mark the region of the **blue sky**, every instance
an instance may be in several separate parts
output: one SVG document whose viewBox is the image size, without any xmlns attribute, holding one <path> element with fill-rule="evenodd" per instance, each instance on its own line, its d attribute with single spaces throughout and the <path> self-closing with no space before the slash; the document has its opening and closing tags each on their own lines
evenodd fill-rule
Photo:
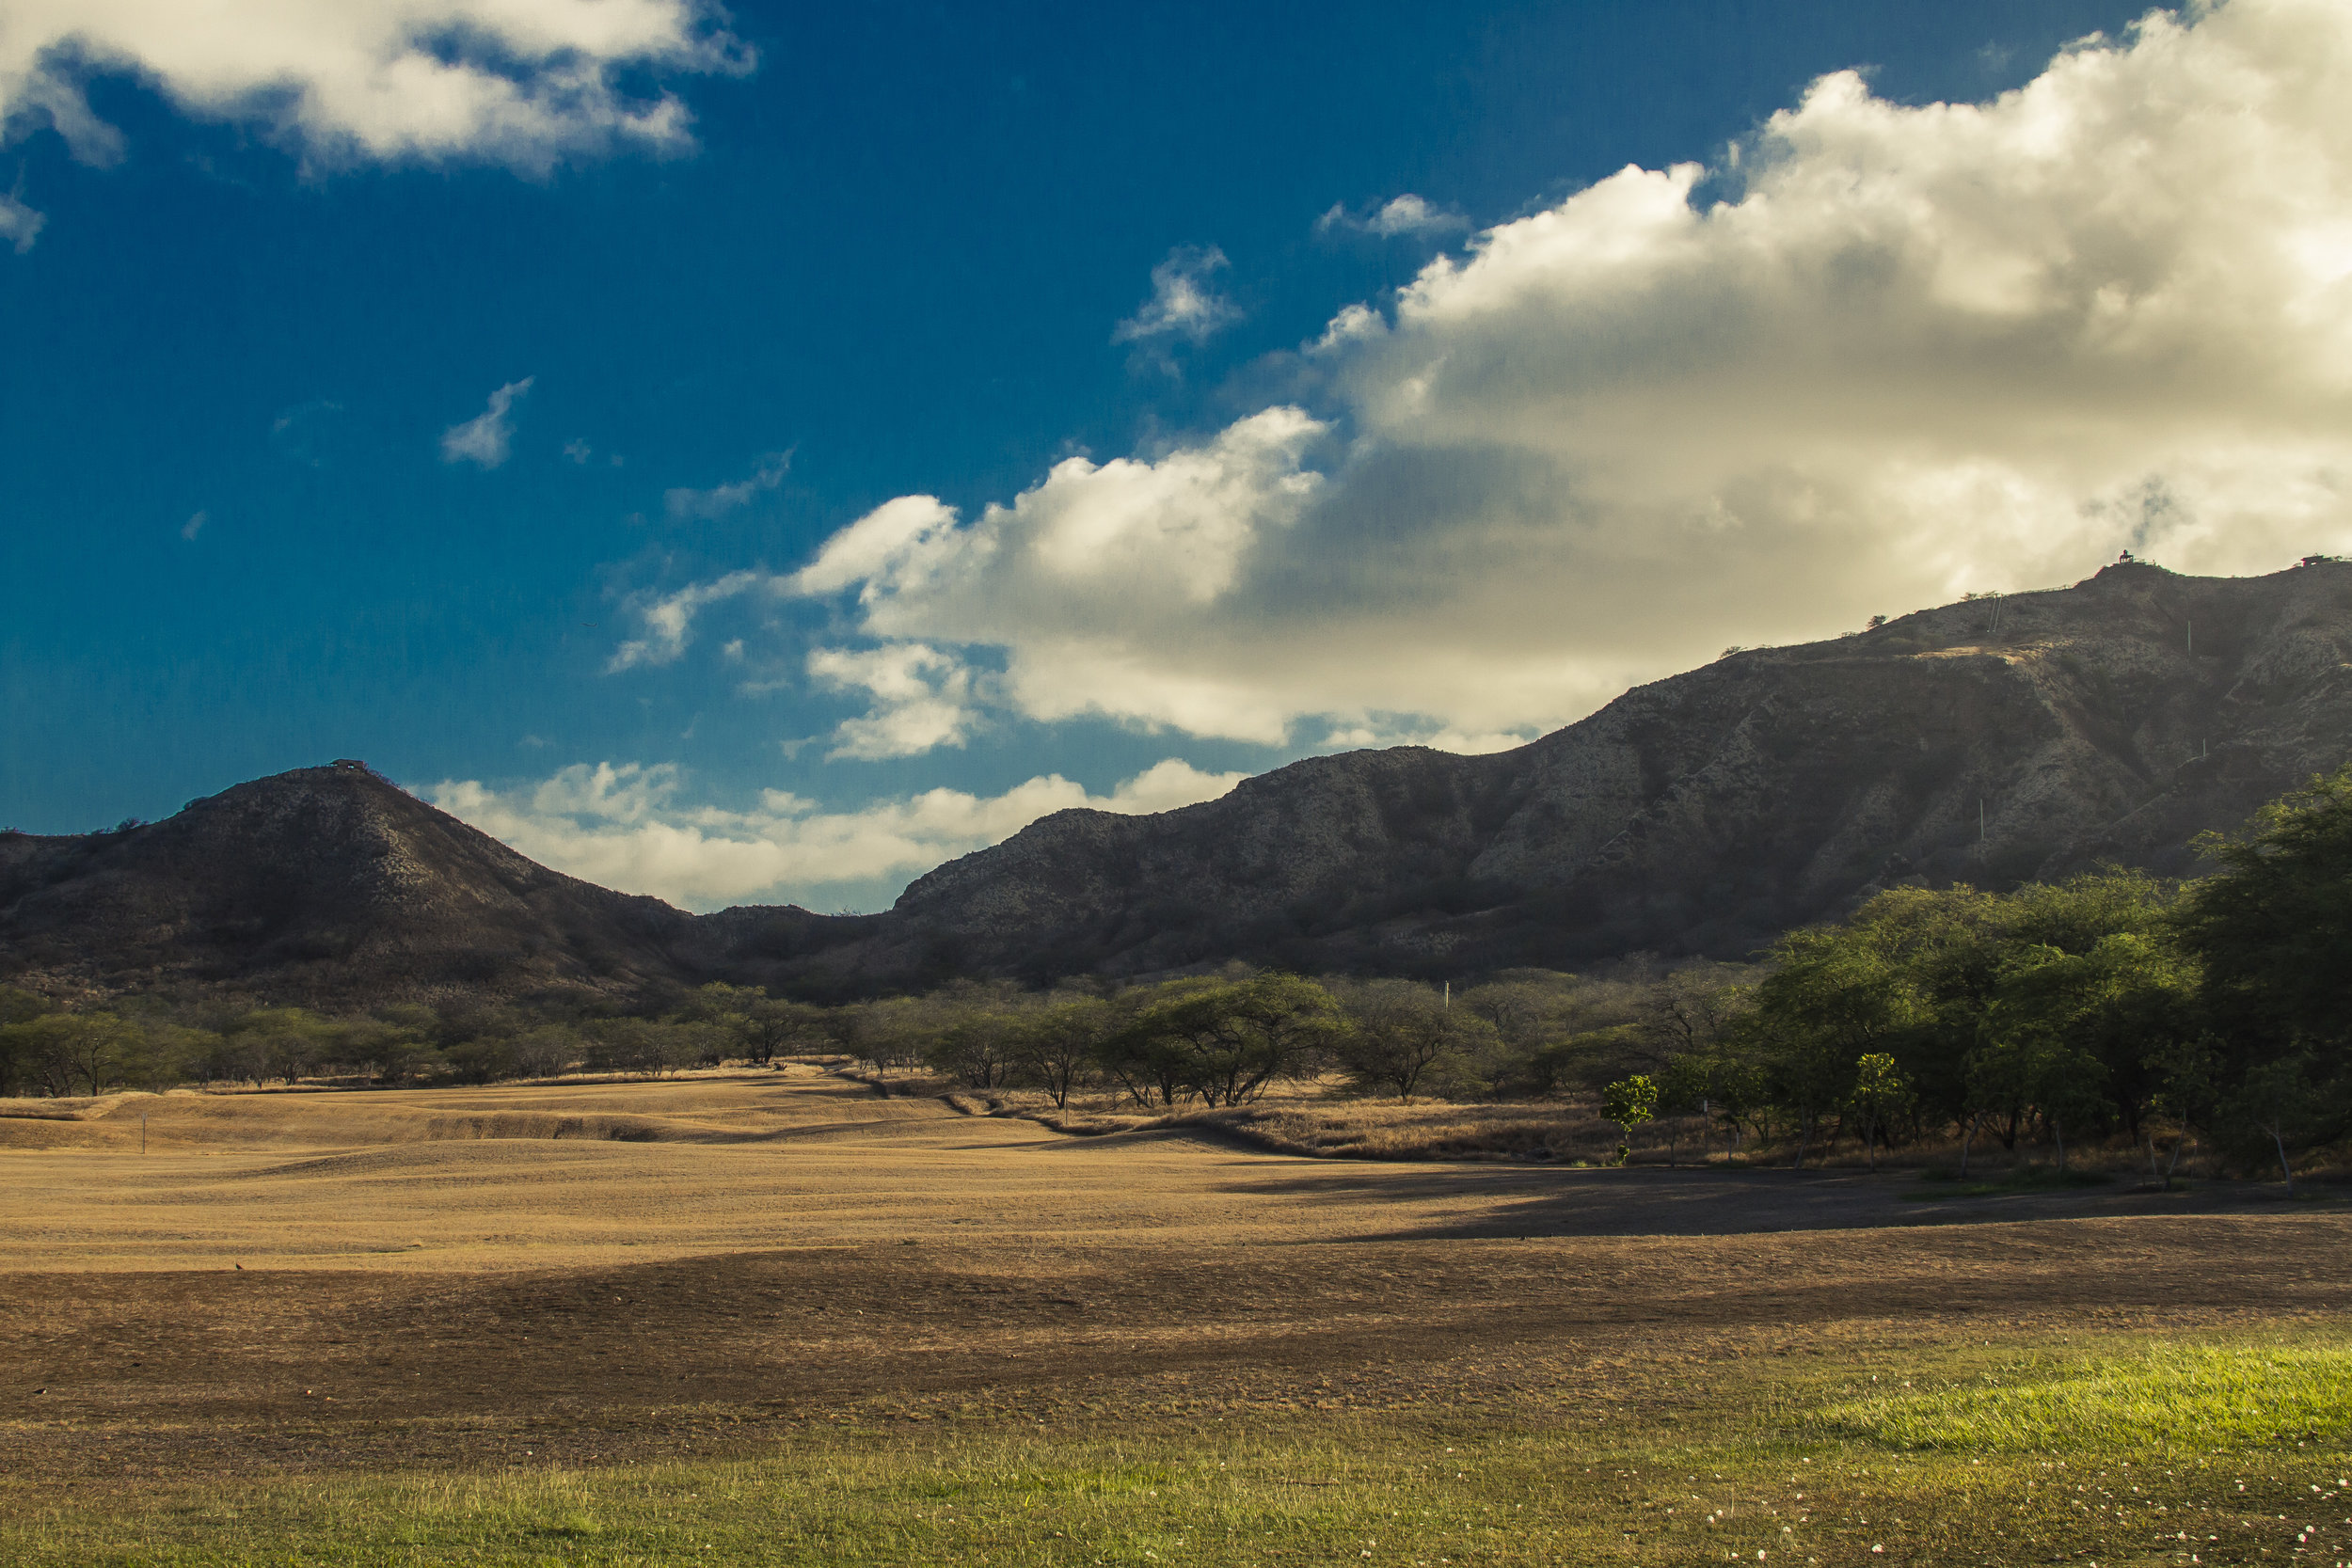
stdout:
<svg viewBox="0 0 2352 1568">
<path fill-rule="evenodd" d="M 52 832 L 151 816 L 252 775 L 354 755 L 561 867 L 700 907 L 754 899 L 874 908 L 917 872 L 1058 804 L 1174 805 L 1303 753 L 1402 740 L 1486 749 L 1538 734 L 1727 644 L 1812 637 L 1958 594 L 2071 579 L 2132 541 L 2191 570 L 2264 570 L 2342 542 L 2340 384 L 2314 359 L 2343 325 L 2344 121 L 2304 75 L 2352 55 L 2319 0 L 2257 0 L 2131 33 L 2132 8 L 2087 3 L 1229 7 L 737 7 L 725 14 L 671 0 L 322 4 L 306 25 L 189 39 L 164 0 L 0 0 L 0 822 Z M 2226 148 L 2178 129 L 2246 107 L 2265 105 Z"/>
</svg>

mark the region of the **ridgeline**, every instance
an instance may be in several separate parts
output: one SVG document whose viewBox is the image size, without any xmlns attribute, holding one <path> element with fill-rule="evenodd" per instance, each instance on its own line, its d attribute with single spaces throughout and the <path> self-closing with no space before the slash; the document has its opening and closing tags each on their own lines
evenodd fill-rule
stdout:
<svg viewBox="0 0 2352 1568">
<path fill-rule="evenodd" d="M 2352 755 L 2352 563 L 2317 561 L 2261 578 L 2196 578 L 2124 562 L 2070 589 L 1962 601 L 1823 643 L 1731 653 L 1704 668 L 1634 689 L 1587 719 L 1518 750 L 1472 758 L 1411 747 L 1309 759 L 1248 781 L 1221 800 L 1148 817 L 1067 810 L 923 877 L 884 914 L 829 918 L 793 906 L 738 908 L 701 917 L 548 871 L 352 761 L 295 770 L 199 800 L 167 821 L 87 835 L 0 834 L 0 978 L 43 990 L 100 992 L 222 987 L 330 1006 L 578 989 L 615 995 L 723 978 L 828 1000 L 974 976 L 1145 975 L 1237 958 L 1305 971 L 1464 975 L 1515 966 L 1569 966 L 1635 951 L 1743 958 L 1788 928 L 1839 915 L 1890 885 L 2012 886 L 2111 863 L 2173 876 L 2193 870 L 2196 834 L 2237 826 L 2259 805 Z"/>
</svg>

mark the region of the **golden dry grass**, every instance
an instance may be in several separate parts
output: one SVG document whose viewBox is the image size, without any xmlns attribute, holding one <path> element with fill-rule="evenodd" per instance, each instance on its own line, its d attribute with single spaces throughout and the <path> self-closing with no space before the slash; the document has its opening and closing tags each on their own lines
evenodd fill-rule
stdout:
<svg viewBox="0 0 2352 1568">
<path fill-rule="evenodd" d="M 1299 1166 L 1265 1150 L 1317 1138 L 1319 1111 L 1306 1101 L 1135 1122 L 1108 1143 L 1069 1137 L 1025 1118 L 965 1116 L 933 1099 L 889 1095 L 797 1063 L 781 1071 L 695 1072 L 666 1080 L 312 1093 L 119 1095 L 89 1102 L 29 1101 L 0 1108 L 0 1269 L 325 1266 L 343 1268 L 502 1270 L 592 1265 L 769 1248 L 990 1237 L 1002 1244 L 1186 1244 L 1247 1234 L 1263 1241 L 1324 1240 L 1481 1224 L 1502 1196 L 1484 1184 L 1439 1180 L 1377 1203 L 1290 1182 Z M 1463 1117 L 1460 1108 L 1352 1106 L 1353 1122 L 1426 1141 Z M 1367 1145 L 1325 1143 L 1317 1151 L 1356 1153 Z"/>
<path fill-rule="evenodd" d="M 1821 1378 L 1867 1360 L 1908 1377 L 1953 1345 L 2096 1342 L 2333 1313 L 2352 1290 L 2352 1216 L 2212 1187 L 2180 1196 L 2061 1191 L 1909 1203 L 1906 1179 L 1818 1172 L 1570 1168 L 1559 1162 L 1295 1159 L 1243 1135 L 1381 1153 L 1546 1125 L 1558 1112 L 1279 1099 L 1236 1112 L 1089 1137 L 872 1089 L 801 1064 L 787 1070 L 425 1091 L 119 1097 L 0 1117 L 0 1547 L 31 1560 L 534 1560 L 592 1546 L 502 1480 L 555 1466 L 578 1478 L 607 1561 L 667 1560 L 692 1536 L 751 1560 L 934 1561 L 976 1547 L 1024 1562 L 1063 1528 L 1075 1560 L 1146 1560 L 1182 1532 L 1138 1533 L 1084 1498 L 1123 1465 L 1180 1468 L 1246 1425 L 1266 1439 L 1256 1464 L 1347 1466 L 1363 1481 L 1301 1513 L 1255 1491 L 1186 1493 L 1180 1518 L 1225 1517 L 1232 1530 L 1203 1561 L 1327 1560 L 1428 1443 L 1484 1446 L 1500 1489 L 1421 1529 L 1427 1545 L 1547 1496 L 1546 1465 L 1629 1442 L 1629 1468 L 1716 1441 L 1727 1389 Z M 1479 1537 L 1478 1561 L 1577 1560 L 1645 1521 L 1607 1478 L 1587 1484 L 1549 1557 L 1512 1536 Z M 744 1463 L 763 1479 L 736 1513 L 639 1498 L 646 1476 L 681 1475 L 687 1502 Z M 954 1484 L 994 1510 L 976 1536 L 933 1516 L 931 1486 Z M 1043 1465 L 1069 1481 L 1048 1503 L 988 1478 Z M 475 1503 L 437 1512 L 418 1499 L 445 1482 Z M 850 1481 L 812 1488 L 789 1478 L 835 1464 Z M 775 1533 L 781 1497 L 808 1538 Z M 1804 1409 L 1860 1396 L 1841 1381 Z"/>
</svg>

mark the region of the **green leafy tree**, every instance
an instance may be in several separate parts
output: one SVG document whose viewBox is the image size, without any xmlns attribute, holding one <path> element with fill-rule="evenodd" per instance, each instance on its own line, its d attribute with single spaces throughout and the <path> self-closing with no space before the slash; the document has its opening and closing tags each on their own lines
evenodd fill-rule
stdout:
<svg viewBox="0 0 2352 1568">
<path fill-rule="evenodd" d="M 1982 1063 L 1987 1077 L 2000 1083 L 2016 1102 L 2033 1107 L 2051 1134 L 2059 1170 L 2067 1167 L 2066 1128 L 2090 1122 L 2106 1104 L 2102 1092 L 2106 1068 L 2087 1043 L 2096 1033 L 2100 976 L 2095 963 L 2044 946 L 2020 952 L 2010 966 L 1984 1024 L 1990 1046 Z"/>
<path fill-rule="evenodd" d="M 2050 1127 L 2064 1168 L 2064 1129 L 2088 1127 L 2117 1107 L 2108 1096 L 2113 1091 L 2133 1132 L 2152 1110 L 2164 1082 L 2164 1066 L 2201 1035 L 2198 964 L 2163 934 L 2126 930 L 2102 936 L 2085 951 L 2069 952 L 2047 944 L 2018 947 L 2005 965 L 1984 1024 L 2018 1102 L 2031 1103 Z"/>
<path fill-rule="evenodd" d="M 1892 1120 L 1909 1106 L 1913 1097 L 1893 1056 L 1883 1052 L 1863 1055 L 1856 1063 L 1851 1101 L 1863 1124 L 1868 1167 L 1875 1171 L 1877 1148 Z"/>
<path fill-rule="evenodd" d="M 1878 930 L 1867 927 L 1794 932 L 1773 949 L 1781 967 L 1756 988 L 1755 1010 L 1736 1026 L 1737 1037 L 1765 1069 L 1772 1092 L 1800 1130 L 1793 1164 L 1801 1169 L 1822 1118 L 1851 1100 L 1855 1062 L 1873 1053 L 1891 1053 L 1917 1029 L 1927 1015 L 1915 981 Z"/>
<path fill-rule="evenodd" d="M 2234 840 L 2209 833 L 2197 844 L 2222 870 L 2190 889 L 2177 920 L 2183 942 L 2205 965 L 2209 1001 L 2223 1030 L 2266 1056 L 2310 1048 L 2314 1070 L 2329 1077 L 2342 1070 L 2352 1026 L 2352 763 L 2261 809 L 2248 836 Z"/>
<path fill-rule="evenodd" d="M 2242 1154 L 2275 1155 L 2290 1183 L 2294 1150 L 2344 1135 L 2352 1105 L 2352 763 L 2262 808 L 2242 838 L 2205 835 L 2197 847 L 2220 864 L 2219 872 L 2191 888 L 2176 919 L 2182 943 L 2204 965 L 2203 1006 L 2218 1045 L 2215 1071 L 2220 1128 Z"/>
<path fill-rule="evenodd" d="M 1617 1162 L 1621 1166 L 1629 1161 L 1631 1137 L 1634 1129 L 1654 1119 L 1659 1101 L 1659 1086 L 1648 1075 L 1635 1074 L 1605 1085 L 1601 1100 L 1602 1117 L 1618 1125 L 1621 1130 L 1621 1142 L 1617 1150 Z"/>
<path fill-rule="evenodd" d="M 1184 990 L 1146 1006 L 1105 1047 L 1106 1059 L 1130 1085 L 1157 1086 L 1164 1104 L 1196 1097 L 1210 1106 L 1238 1104 L 1256 1098 L 1275 1077 L 1305 1069 L 1343 1037 L 1349 1024 L 1337 1001 L 1320 984 L 1295 975 L 1266 974 Z"/>
</svg>

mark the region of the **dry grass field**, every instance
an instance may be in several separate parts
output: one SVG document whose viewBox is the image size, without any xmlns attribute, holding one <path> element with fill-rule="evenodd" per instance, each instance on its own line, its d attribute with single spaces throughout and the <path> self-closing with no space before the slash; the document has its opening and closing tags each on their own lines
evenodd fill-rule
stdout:
<svg viewBox="0 0 2352 1568">
<path fill-rule="evenodd" d="M 1756 1562 L 2347 1560 L 2336 1500 L 2352 1406 L 2340 1327 L 2352 1289 L 2352 1212 L 2213 1184 L 2172 1196 L 2104 1190 L 1922 1202 L 1908 1177 L 1295 1159 L 1204 1126 L 1070 1137 L 1025 1119 L 971 1116 L 796 1066 L 781 1071 L 434 1091 L 136 1096 L 0 1108 L 0 1561 L 1057 1561 Z M 2053 1492 L 2064 1444 L 1922 1440 L 1947 1410 L 1854 1413 L 1882 1392 L 2027 1386 L 2095 1402 L 2151 1349 L 2254 1345 L 2233 1424 L 2167 1427 L 2165 1393 L 2093 1454 L 2109 1497 Z M 2162 1541 L 2123 1511 L 2159 1494 L 2177 1511 L 2233 1506 L 2242 1520 Z M 2246 1414 L 2304 1408 L 2289 1433 Z"/>
</svg>

